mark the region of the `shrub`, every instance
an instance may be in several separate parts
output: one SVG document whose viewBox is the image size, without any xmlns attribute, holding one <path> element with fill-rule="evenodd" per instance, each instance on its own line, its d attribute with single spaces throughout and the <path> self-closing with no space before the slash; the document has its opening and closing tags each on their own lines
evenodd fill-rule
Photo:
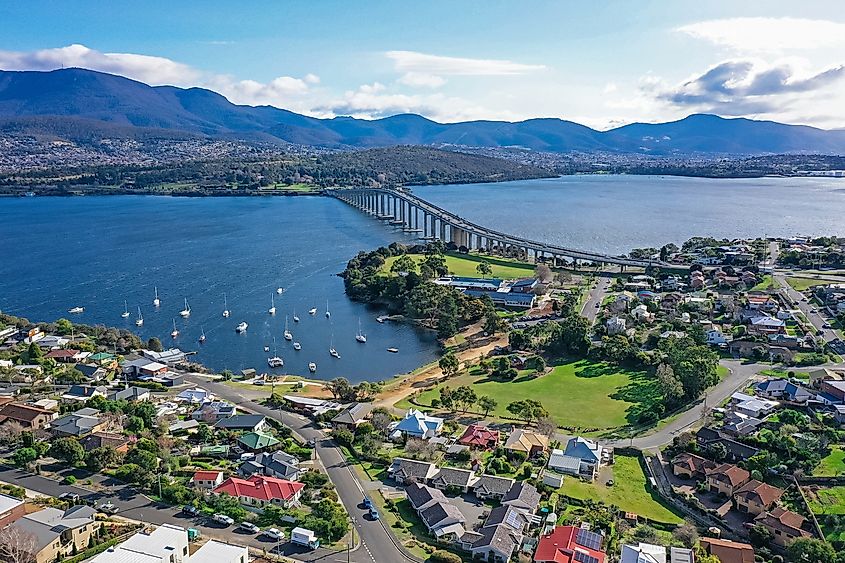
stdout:
<svg viewBox="0 0 845 563">
<path fill-rule="evenodd" d="M 72 485 L 76 483 L 77 482 L 77 478 L 73 475 L 69 475 L 64 478 L 63 481 L 64 484 Z"/>
<path fill-rule="evenodd" d="M 428 561 L 431 563 L 461 563 L 462 561 L 461 557 L 457 555 L 447 551 L 443 550 L 436 550 L 429 556 Z"/>
</svg>

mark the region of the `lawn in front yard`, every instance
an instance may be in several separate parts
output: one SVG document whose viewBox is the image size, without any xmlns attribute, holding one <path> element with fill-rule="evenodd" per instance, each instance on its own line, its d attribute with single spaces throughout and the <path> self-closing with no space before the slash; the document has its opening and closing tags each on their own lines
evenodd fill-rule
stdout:
<svg viewBox="0 0 845 563">
<path fill-rule="evenodd" d="M 765 275 L 759 283 L 751 288 L 751 291 L 767 291 L 774 288 L 774 283 L 771 275 Z"/>
<path fill-rule="evenodd" d="M 476 268 L 480 262 L 485 261 L 489 263 L 493 273 L 486 277 L 511 279 L 516 278 L 533 277 L 535 270 L 534 265 L 491 256 L 470 254 L 447 253 L 445 260 L 450 274 L 465 277 L 481 277 Z M 388 257 L 381 271 L 387 273 L 392 265 L 398 257 Z M 407 254 L 418 262 L 424 257 L 419 254 Z"/>
<path fill-rule="evenodd" d="M 534 399 L 540 401 L 560 426 L 588 429 L 610 429 L 636 422 L 637 415 L 644 410 L 648 410 L 660 398 L 660 391 L 656 381 L 643 371 L 628 370 L 604 363 L 587 360 L 564 360 L 554 366 L 550 373 L 537 377 L 523 373 L 511 381 L 492 379 L 485 375 L 463 374 L 448 381 L 445 385 L 453 388 L 469 384 L 478 396 L 489 396 L 497 401 L 497 406 L 490 415 L 509 416 L 506 408 L 509 403 L 521 399 Z M 439 397 L 440 385 L 421 394 L 416 401 L 420 404 L 428 407 L 434 398 Z"/>
<path fill-rule="evenodd" d="M 832 446 L 830 454 L 823 458 L 818 466 L 813 471 L 813 476 L 831 477 L 845 474 L 845 451 L 842 446 Z"/>
<path fill-rule="evenodd" d="M 621 510 L 634 513 L 650 519 L 671 524 L 681 524 L 684 520 L 661 503 L 657 494 L 650 491 L 644 471 L 637 457 L 622 455 L 616 455 L 612 468 L 614 485 L 609 487 L 604 483 L 595 482 L 587 483 L 573 477 L 567 476 L 563 486 L 560 490 L 561 494 L 581 500 L 594 500 L 618 506 Z"/>
<path fill-rule="evenodd" d="M 785 279 L 791 287 L 797 291 L 802 292 L 810 288 L 821 285 L 826 285 L 832 282 L 823 280 L 799 277 L 789 277 Z"/>
</svg>

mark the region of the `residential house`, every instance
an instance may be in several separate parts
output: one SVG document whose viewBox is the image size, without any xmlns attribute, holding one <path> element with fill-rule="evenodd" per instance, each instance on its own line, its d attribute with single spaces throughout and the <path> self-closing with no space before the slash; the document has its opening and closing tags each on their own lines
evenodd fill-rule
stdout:
<svg viewBox="0 0 845 563">
<path fill-rule="evenodd" d="M 626 324 L 625 318 L 617 316 L 613 316 L 606 321 L 607 334 L 610 335 L 625 334 L 627 329 Z"/>
<path fill-rule="evenodd" d="M 106 397 L 110 400 L 125 400 L 129 402 L 136 402 L 150 400 L 151 394 L 149 390 L 141 387 L 132 386 L 124 389 L 113 391 Z"/>
<path fill-rule="evenodd" d="M 763 335 L 767 335 L 785 333 L 786 324 L 783 320 L 768 316 L 758 316 L 751 319 L 748 329 L 748 332 Z"/>
<path fill-rule="evenodd" d="M 169 524 L 163 524 L 154 529 L 145 528 L 121 543 L 96 556 L 89 563 L 248 563 L 249 559 L 248 549 L 242 546 L 225 543 L 214 540 L 209 540 L 191 554 L 188 547 L 189 543 L 188 529 Z"/>
<path fill-rule="evenodd" d="M 777 545 L 782 546 L 786 546 L 793 540 L 800 537 L 813 537 L 814 533 L 811 523 L 799 514 L 779 507 L 777 507 L 769 511 L 758 515 L 750 525 L 761 525 L 771 531 L 773 535 L 773 542 Z"/>
<path fill-rule="evenodd" d="M 755 388 L 756 394 L 769 399 L 776 399 L 803 404 L 815 396 L 804 388 L 784 379 L 771 379 L 758 383 Z"/>
<path fill-rule="evenodd" d="M 476 424 L 470 424 L 458 440 L 459 443 L 473 449 L 493 449 L 499 444 L 499 431 L 490 429 L 486 427 Z"/>
<path fill-rule="evenodd" d="M 121 372 L 128 377 L 133 378 L 164 376 L 168 371 L 168 366 L 143 357 L 130 360 L 126 360 L 120 364 Z"/>
<path fill-rule="evenodd" d="M 731 497 L 739 490 L 741 486 L 748 482 L 750 478 L 750 473 L 738 466 L 731 464 L 723 463 L 709 472 L 706 477 L 707 486 L 711 492 L 717 492 L 727 497 Z"/>
<path fill-rule="evenodd" d="M 548 448 L 548 437 L 532 431 L 523 429 L 515 429 L 508 438 L 504 447 L 506 451 L 515 452 L 521 452 L 525 454 L 530 458 L 538 454 L 544 453 Z"/>
<path fill-rule="evenodd" d="M 439 540 L 443 540 L 456 539 L 462 536 L 465 530 L 464 526 L 466 519 L 458 508 L 450 502 L 436 502 L 419 512 L 420 519 L 429 531 Z"/>
<path fill-rule="evenodd" d="M 530 516 L 536 512 L 539 506 L 541 496 L 535 486 L 525 482 L 515 482 L 512 486 L 502 498 L 501 503 L 520 511 Z"/>
<path fill-rule="evenodd" d="M 602 550 L 603 537 L 599 534 L 586 529 L 574 526 L 556 526 L 553 530 L 540 536 L 533 560 L 536 563 L 581 563 L 586 560 L 592 563 L 604 563 L 606 555 Z"/>
<path fill-rule="evenodd" d="M 701 480 L 705 478 L 708 472 L 720 465 L 715 462 L 691 453 L 681 453 L 674 457 L 671 462 L 673 474 L 677 476 Z"/>
<path fill-rule="evenodd" d="M 199 428 L 200 424 L 196 419 L 188 419 L 186 420 L 177 420 L 168 426 L 168 432 L 174 435 L 182 433 L 194 433 Z"/>
<path fill-rule="evenodd" d="M 440 503 L 448 503 L 449 501 L 442 491 L 419 483 L 413 483 L 405 487 L 406 496 L 411 506 L 418 514 L 435 504 Z"/>
<path fill-rule="evenodd" d="M 61 397 L 63 402 L 84 402 L 96 396 L 100 396 L 105 397 L 108 390 L 105 386 L 72 385 Z"/>
<path fill-rule="evenodd" d="M 667 554 L 667 548 L 662 546 L 649 544 L 640 542 L 637 546 L 627 544 L 623 545 L 620 555 L 620 563 L 693 563 L 694 558 L 692 550 L 684 548 L 670 547 Z"/>
<path fill-rule="evenodd" d="M 60 363 L 77 363 L 81 358 L 81 351 L 76 349 L 52 349 L 44 357 L 48 359 L 52 359 Z"/>
<path fill-rule="evenodd" d="M 273 504 L 289 508 L 298 504 L 304 484 L 298 482 L 257 475 L 254 475 L 247 479 L 243 479 L 236 477 L 230 477 L 212 490 L 213 494 L 227 494 L 238 499 L 243 504 L 250 506 L 263 506 L 269 504 Z"/>
<path fill-rule="evenodd" d="M 443 490 L 459 490 L 463 493 L 467 493 L 470 487 L 477 479 L 473 470 L 450 467 L 442 467 L 430 479 L 430 484 L 435 488 Z"/>
<path fill-rule="evenodd" d="M 410 409 L 406 414 L 405 418 L 391 426 L 390 435 L 396 437 L 403 436 L 407 438 L 429 439 L 438 435 L 442 429 L 444 419 L 431 416 L 414 409 Z"/>
<path fill-rule="evenodd" d="M 834 420 L 840 425 L 845 424 L 845 405 L 833 405 L 834 410 L 833 414 L 834 416 Z"/>
<path fill-rule="evenodd" d="M 472 486 L 473 491 L 476 497 L 480 499 L 499 499 L 503 498 L 515 483 L 514 479 L 492 475 L 482 474 Z"/>
<path fill-rule="evenodd" d="M 233 416 L 236 412 L 236 406 L 228 402 L 227 401 L 207 401 L 201 404 L 197 409 L 192 412 L 191 417 L 199 422 L 204 422 L 212 425 L 223 419 Z"/>
<path fill-rule="evenodd" d="M 18 519 L 11 525 L 12 529 L 31 539 L 31 548 L 30 557 L 36 563 L 51 563 L 57 559 L 83 551 L 88 548 L 92 537 L 96 537 L 101 523 L 95 520 L 96 511 L 92 508 L 84 505 L 78 505 L 63 511 L 52 507 L 28 514 Z M 25 549 L 30 549 L 28 544 Z"/>
<path fill-rule="evenodd" d="M 302 471 L 299 465 L 299 458 L 282 451 L 277 451 L 272 453 L 261 453 L 253 459 L 245 461 L 238 469 L 238 473 L 243 477 L 249 477 L 254 474 L 261 474 L 272 477 L 294 481 L 298 480 Z"/>
<path fill-rule="evenodd" d="M 740 487 L 734 495 L 737 510 L 741 512 L 751 514 L 756 516 L 768 510 L 781 498 L 784 493 L 782 489 L 775 487 L 754 479 L 752 479 Z"/>
<path fill-rule="evenodd" d="M 201 388 L 185 389 L 175 396 L 175 401 L 180 402 L 185 402 L 193 404 L 201 404 L 209 402 L 213 399 L 211 393 L 204 389 Z"/>
<path fill-rule="evenodd" d="M 0 424 L 12 421 L 17 423 L 27 429 L 34 430 L 43 428 L 56 418 L 56 413 L 50 410 L 40 408 L 27 404 L 11 402 L 0 407 Z"/>
<path fill-rule="evenodd" d="M 648 323 L 654 320 L 654 314 L 649 312 L 647 306 L 644 304 L 640 304 L 635 307 L 631 310 L 631 314 L 632 318 L 641 323 Z"/>
<path fill-rule="evenodd" d="M 845 402 L 845 381 L 829 380 L 822 380 L 819 386 L 821 392 L 826 394 L 834 398 L 839 402 Z"/>
<path fill-rule="evenodd" d="M 739 392 L 735 392 L 730 399 L 729 408 L 733 411 L 757 418 L 763 418 L 768 415 L 776 409 L 779 403 L 765 399 L 758 398 Z"/>
<path fill-rule="evenodd" d="M 437 473 L 438 469 L 436 465 L 432 463 L 404 458 L 395 458 L 388 469 L 388 473 L 398 484 L 425 483 Z"/>
<path fill-rule="evenodd" d="M 742 443 L 737 441 L 717 430 L 707 427 L 703 427 L 696 432 L 696 441 L 699 447 L 707 450 L 716 444 L 722 444 L 725 448 L 727 455 L 726 459 L 733 462 L 742 461 L 747 459 L 759 453 L 759 449 Z"/>
<path fill-rule="evenodd" d="M 142 353 L 144 357 L 158 363 L 170 366 L 174 366 L 186 360 L 186 354 L 178 348 L 172 348 L 159 352 L 148 350 L 143 350 Z"/>
<path fill-rule="evenodd" d="M 578 457 L 566 455 L 564 451 L 560 449 L 552 449 L 547 466 L 547 467 L 555 472 L 577 476 L 581 475 L 581 459 Z"/>
<path fill-rule="evenodd" d="M 277 438 L 270 434 L 259 432 L 250 431 L 239 436 L 237 441 L 245 450 L 253 452 L 262 452 L 278 446 L 280 442 Z"/>
<path fill-rule="evenodd" d="M 727 344 L 728 338 L 724 335 L 720 329 L 715 328 L 710 330 L 706 332 L 707 340 L 707 344 L 719 346 Z"/>
<path fill-rule="evenodd" d="M 717 557 L 721 563 L 755 563 L 753 547 L 751 545 L 717 538 L 701 537 L 700 544 L 706 553 Z"/>
<path fill-rule="evenodd" d="M 83 364 L 79 363 L 73 368 L 81 373 L 87 379 L 91 381 L 100 381 L 106 379 L 109 372 L 101 366 L 92 364 Z"/>
<path fill-rule="evenodd" d="M 353 431 L 361 424 L 365 422 L 369 417 L 373 407 L 372 403 L 354 403 L 346 407 L 331 420 L 332 427 L 336 429 L 343 428 Z"/>
<path fill-rule="evenodd" d="M 232 416 L 220 419 L 214 426 L 217 429 L 223 429 L 237 431 L 246 431 L 256 433 L 265 431 L 269 429 L 269 423 L 264 415 L 256 414 L 237 414 Z"/>
<path fill-rule="evenodd" d="M 216 488 L 222 484 L 224 480 L 223 475 L 223 471 L 207 470 L 203 470 L 201 471 L 196 471 L 192 477 L 191 482 L 195 488 L 199 489 L 206 492 Z"/>
<path fill-rule="evenodd" d="M 79 440 L 86 452 L 101 447 L 110 447 L 121 453 L 126 453 L 132 440 L 131 438 L 122 434 L 99 431 L 87 435 Z"/>
<path fill-rule="evenodd" d="M 599 443 L 589 439 L 581 437 L 575 437 L 568 440 L 564 453 L 565 456 L 574 457 L 580 459 L 580 472 L 593 478 L 602 461 L 603 449 Z"/>
<path fill-rule="evenodd" d="M 65 415 L 52 421 L 49 425 L 49 429 L 52 434 L 57 437 L 74 437 L 78 438 L 94 432 L 98 432 L 103 430 L 103 423 L 98 415 L 99 413 L 96 409 L 88 408 L 83 408 L 73 413 Z"/>
<path fill-rule="evenodd" d="M 726 412 L 722 429 L 723 433 L 738 436 L 747 436 L 756 432 L 760 426 L 764 423 L 764 419 L 753 417 L 740 412 L 731 410 Z"/>
<path fill-rule="evenodd" d="M 0 493 L 0 530 L 4 529 L 8 525 L 22 517 L 26 514 L 26 509 L 24 501 L 12 496 Z"/>
<path fill-rule="evenodd" d="M 505 563 L 511 560 L 515 551 L 519 549 L 523 538 L 522 534 L 506 524 L 483 526 L 479 531 L 467 531 L 459 540 L 459 546 L 470 553 L 473 560 L 484 561 L 491 563 Z"/>
</svg>

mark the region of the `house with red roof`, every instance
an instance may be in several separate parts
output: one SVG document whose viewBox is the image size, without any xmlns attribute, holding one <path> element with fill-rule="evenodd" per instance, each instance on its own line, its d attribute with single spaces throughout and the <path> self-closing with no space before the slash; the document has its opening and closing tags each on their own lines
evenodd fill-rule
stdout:
<svg viewBox="0 0 845 563">
<path fill-rule="evenodd" d="M 77 361 L 81 352 L 80 350 L 72 349 L 53 349 L 44 356 L 47 358 L 56 360 L 57 362 L 70 363 Z"/>
<path fill-rule="evenodd" d="M 537 563 L 576 563 L 587 561 L 598 563 L 605 563 L 606 554 L 601 550 L 602 538 L 599 534 L 574 526 L 557 526 L 552 532 L 541 536 L 533 559 Z"/>
<path fill-rule="evenodd" d="M 207 470 L 201 470 L 195 472 L 191 482 L 195 488 L 205 491 L 211 490 L 217 487 L 223 483 L 223 471 Z"/>
<path fill-rule="evenodd" d="M 467 427 L 462 436 L 458 439 L 458 443 L 471 448 L 484 449 L 493 449 L 499 444 L 499 434 L 498 430 L 492 430 L 486 427 L 475 424 L 472 424 Z"/>
<path fill-rule="evenodd" d="M 297 482 L 255 474 L 248 479 L 243 479 L 231 476 L 211 491 L 215 494 L 227 494 L 238 499 L 242 504 L 261 507 L 270 504 L 274 504 L 288 508 L 298 504 L 304 484 Z"/>
</svg>

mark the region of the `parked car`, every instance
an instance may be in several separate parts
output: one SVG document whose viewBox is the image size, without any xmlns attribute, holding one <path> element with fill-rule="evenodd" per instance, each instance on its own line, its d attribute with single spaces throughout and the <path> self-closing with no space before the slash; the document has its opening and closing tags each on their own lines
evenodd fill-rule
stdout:
<svg viewBox="0 0 845 563">
<path fill-rule="evenodd" d="M 370 517 L 374 520 L 379 520 L 380 518 L 379 512 L 378 512 L 376 508 L 371 506 L 369 509 L 369 513 Z"/>
<path fill-rule="evenodd" d="M 284 539 L 284 533 L 276 528 L 270 528 L 266 530 L 261 534 L 271 539 L 278 541 Z"/>
<path fill-rule="evenodd" d="M 827 329 L 828 329 L 832 328 L 830 323 L 826 322 L 822 325 L 822 328 Z"/>
<path fill-rule="evenodd" d="M 230 526 L 234 524 L 234 520 L 228 516 L 224 514 L 218 514 L 213 515 L 212 519 L 216 522 L 222 524 L 226 526 Z"/>
<path fill-rule="evenodd" d="M 369 509 L 373 506 L 372 502 L 370 498 L 365 496 L 363 499 L 362 504 L 364 508 Z"/>
<path fill-rule="evenodd" d="M 240 529 L 256 534 L 261 532 L 260 528 L 254 524 L 246 521 L 239 524 L 239 529 Z"/>
<path fill-rule="evenodd" d="M 99 507 L 99 511 L 109 515 L 112 515 L 118 512 L 118 507 L 111 502 L 107 502 Z"/>
<path fill-rule="evenodd" d="M 59 499 L 75 504 L 79 503 L 81 498 L 78 494 L 67 492 L 60 494 Z"/>
<path fill-rule="evenodd" d="M 185 505 L 184 507 L 183 505 L 181 512 L 189 516 L 196 516 L 200 513 L 199 509 L 192 505 Z"/>
</svg>

